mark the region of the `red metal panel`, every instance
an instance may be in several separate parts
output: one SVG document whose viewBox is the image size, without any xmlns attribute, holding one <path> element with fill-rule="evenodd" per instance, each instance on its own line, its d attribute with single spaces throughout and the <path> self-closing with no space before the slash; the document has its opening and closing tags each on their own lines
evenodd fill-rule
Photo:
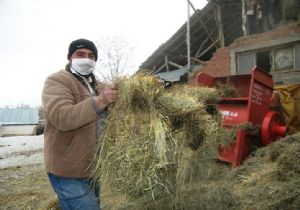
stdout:
<svg viewBox="0 0 300 210">
<path fill-rule="evenodd" d="M 239 103 L 235 104 L 220 104 L 218 108 L 222 116 L 222 124 L 227 127 L 227 126 L 232 125 L 230 126 L 240 124 L 246 122 L 247 118 L 247 110 L 244 108 L 248 105 L 247 104 Z"/>
<path fill-rule="evenodd" d="M 229 128 L 235 125 L 238 125 L 246 123 L 250 123 L 256 126 L 261 126 L 266 115 L 266 114 L 270 109 L 270 104 L 273 91 L 273 83 L 272 76 L 256 67 L 251 70 L 251 74 L 247 75 L 236 75 L 225 77 L 213 77 L 203 73 L 198 76 L 199 85 L 211 86 L 215 86 L 219 84 L 229 84 L 234 86 L 239 93 L 239 97 L 231 98 L 223 98 L 217 107 L 222 115 L 222 125 Z M 248 133 L 242 129 L 238 129 L 235 139 L 236 141 L 227 148 L 221 147 L 219 149 L 219 159 L 230 163 L 234 166 L 238 166 L 246 159 L 249 154 L 252 143 L 253 134 Z M 279 129 L 268 129 L 267 137 L 271 136 L 272 138 L 280 134 L 281 136 L 286 129 L 282 127 Z M 272 127 L 277 128 L 277 122 L 273 123 Z M 265 127 L 270 127 L 268 123 Z"/>
</svg>

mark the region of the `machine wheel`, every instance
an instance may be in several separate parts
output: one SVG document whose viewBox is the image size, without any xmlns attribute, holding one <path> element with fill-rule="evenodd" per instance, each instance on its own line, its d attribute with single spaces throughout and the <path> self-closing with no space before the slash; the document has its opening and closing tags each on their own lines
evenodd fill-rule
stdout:
<svg viewBox="0 0 300 210">
<path fill-rule="evenodd" d="M 280 113 L 278 112 L 272 111 L 268 111 L 262 123 L 261 132 L 261 137 L 263 145 L 266 145 L 275 141 L 280 138 L 284 137 L 285 136 L 287 131 L 287 127 L 285 126 L 284 121 Z"/>
</svg>

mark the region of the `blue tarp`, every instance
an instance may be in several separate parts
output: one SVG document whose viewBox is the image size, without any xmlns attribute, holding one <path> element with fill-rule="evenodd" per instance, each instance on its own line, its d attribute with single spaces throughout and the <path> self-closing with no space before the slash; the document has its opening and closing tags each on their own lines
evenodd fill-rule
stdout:
<svg viewBox="0 0 300 210">
<path fill-rule="evenodd" d="M 183 76 L 186 72 L 187 74 L 187 67 L 184 67 L 177 70 L 173 70 L 168 72 L 159 73 L 155 75 L 157 76 L 161 79 L 165 81 L 173 82 L 177 82 L 180 81 L 181 76 Z"/>
</svg>

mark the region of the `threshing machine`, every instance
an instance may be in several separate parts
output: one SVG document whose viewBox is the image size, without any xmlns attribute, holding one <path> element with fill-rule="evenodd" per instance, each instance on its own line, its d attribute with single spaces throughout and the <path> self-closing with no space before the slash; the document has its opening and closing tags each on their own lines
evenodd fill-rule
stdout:
<svg viewBox="0 0 300 210">
<path fill-rule="evenodd" d="M 274 97 L 273 91 L 274 83 L 271 75 L 256 67 L 251 70 L 251 74 L 238 75 L 234 75 L 223 77 L 213 77 L 204 73 L 199 73 L 197 79 L 198 85 L 212 87 L 222 84 L 224 85 L 229 84 L 236 88 L 239 96 L 230 98 L 223 97 L 217 106 L 222 116 L 222 125 L 227 128 L 237 127 L 237 130 L 233 143 L 227 147 L 220 147 L 218 159 L 230 163 L 235 167 L 241 164 L 249 155 L 253 146 L 257 144 L 253 141 L 259 141 L 260 145 L 266 145 L 286 135 L 287 130 L 280 112 L 272 108 L 271 104 Z M 238 125 L 242 125 L 245 124 L 250 124 L 257 129 L 249 130 L 238 127 Z"/>
</svg>

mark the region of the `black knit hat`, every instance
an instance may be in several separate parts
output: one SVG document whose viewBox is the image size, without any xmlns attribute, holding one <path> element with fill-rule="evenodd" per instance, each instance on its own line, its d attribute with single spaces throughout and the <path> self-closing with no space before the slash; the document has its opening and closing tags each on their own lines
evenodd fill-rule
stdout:
<svg viewBox="0 0 300 210">
<path fill-rule="evenodd" d="M 98 54 L 97 49 L 95 45 L 92 41 L 85 39 L 77 39 L 79 40 L 74 40 L 74 41 L 70 43 L 68 54 L 67 58 L 70 59 L 70 58 L 75 51 L 79 49 L 88 49 L 92 51 L 95 55 L 96 61 L 98 57 Z"/>
</svg>

